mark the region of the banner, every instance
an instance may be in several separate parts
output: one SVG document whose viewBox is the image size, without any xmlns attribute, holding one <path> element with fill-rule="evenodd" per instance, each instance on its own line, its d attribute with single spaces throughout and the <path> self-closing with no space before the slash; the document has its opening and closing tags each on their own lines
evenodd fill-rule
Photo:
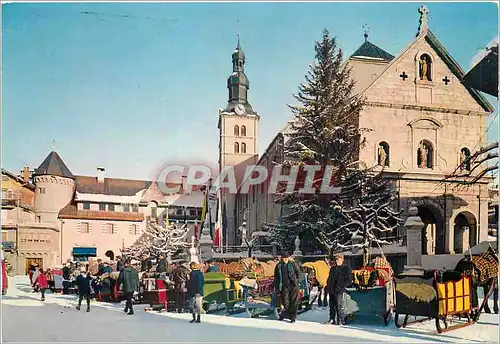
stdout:
<svg viewBox="0 0 500 344">
<path fill-rule="evenodd" d="M 217 210 L 217 219 L 214 236 L 214 246 L 218 247 L 222 246 L 222 242 L 221 238 L 222 234 L 222 205 L 221 192 L 219 189 L 219 200 Z"/>
</svg>

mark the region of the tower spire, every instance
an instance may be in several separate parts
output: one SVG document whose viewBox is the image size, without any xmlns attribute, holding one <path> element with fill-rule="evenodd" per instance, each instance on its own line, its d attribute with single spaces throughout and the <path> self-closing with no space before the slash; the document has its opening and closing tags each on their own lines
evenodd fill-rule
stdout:
<svg viewBox="0 0 500 344">
<path fill-rule="evenodd" d="M 54 138 L 52 141 L 52 147 L 53 145 L 52 150 L 55 151 L 55 142 L 56 142 Z"/>
<path fill-rule="evenodd" d="M 368 35 L 370 27 L 367 27 L 369 26 L 365 23 L 362 27 L 364 31 L 364 35 L 365 43 L 368 39 Z"/>
</svg>

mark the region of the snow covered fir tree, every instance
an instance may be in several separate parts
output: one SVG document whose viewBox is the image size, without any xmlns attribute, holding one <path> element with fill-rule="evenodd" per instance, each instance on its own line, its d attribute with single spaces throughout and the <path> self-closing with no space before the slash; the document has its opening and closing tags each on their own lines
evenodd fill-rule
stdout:
<svg viewBox="0 0 500 344">
<path fill-rule="evenodd" d="M 144 256 L 157 257 L 162 253 L 165 257 L 169 256 L 175 259 L 179 255 L 183 253 L 185 249 L 191 246 L 191 243 L 186 239 L 190 229 L 185 225 L 172 224 L 165 228 L 151 221 L 149 221 L 143 234 L 133 245 L 122 249 L 122 255 L 131 258 L 131 259 L 142 260 Z"/>
<path fill-rule="evenodd" d="M 370 129 L 359 127 L 359 117 L 364 105 L 364 99 L 353 93 L 354 84 L 350 69 L 343 64 L 343 55 L 334 38 L 325 29 L 322 39 L 315 44 L 315 59 L 308 72 L 305 83 L 300 84 L 298 94 L 294 95 L 297 105 L 289 105 L 295 117 L 291 123 L 292 129 L 285 147 L 284 173 L 291 168 L 299 168 L 299 181 L 293 192 L 279 192 L 276 196 L 276 202 L 281 204 L 285 209 L 278 224 L 268 224 L 272 238 L 283 249 L 293 251 L 295 237 L 299 236 L 303 244 L 308 241 L 312 248 L 328 252 L 335 250 L 344 250 L 354 247 L 368 247 L 374 243 L 385 244 L 386 240 L 380 238 L 385 233 L 392 232 L 401 222 L 397 212 L 391 208 L 392 190 L 388 182 L 382 178 L 380 168 L 369 168 L 358 162 L 359 151 L 366 145 L 363 133 Z M 340 188 L 340 193 L 322 193 L 320 188 L 323 178 L 330 181 L 330 186 Z M 297 191 L 306 184 L 316 187 L 314 194 L 305 194 Z M 311 179 L 311 173 L 305 177 L 312 165 L 320 165 L 319 169 Z"/>
</svg>

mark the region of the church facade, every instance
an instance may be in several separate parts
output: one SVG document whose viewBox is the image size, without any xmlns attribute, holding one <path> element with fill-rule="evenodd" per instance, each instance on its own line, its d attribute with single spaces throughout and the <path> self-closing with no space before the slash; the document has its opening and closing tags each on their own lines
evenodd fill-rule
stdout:
<svg viewBox="0 0 500 344">
<path fill-rule="evenodd" d="M 494 111 L 490 103 L 478 92 L 463 83 L 464 71 L 428 28 L 428 12 L 424 5 L 420 10 L 420 23 L 417 35 L 402 52 L 394 56 L 370 42 L 366 33 L 365 41 L 347 60 L 345 65 L 352 70 L 351 76 L 356 82 L 354 92 L 366 99 L 366 105 L 360 115 L 359 127 L 372 129 L 365 134 L 367 145 L 360 151 L 360 160 L 368 167 L 377 166 L 384 171 L 386 177 L 392 179 L 397 193 L 397 208 L 407 209 L 410 202 L 415 201 L 425 225 L 422 235 L 423 243 L 423 253 L 428 255 L 461 253 L 471 246 L 488 239 L 488 220 L 489 184 L 493 181 L 487 176 L 466 188 L 445 177 L 460 170 L 470 170 L 471 166 L 463 163 L 466 158 L 487 143 L 486 132 L 488 125 L 488 116 Z M 253 218 L 251 230 L 260 230 L 265 222 L 279 222 L 278 211 L 262 213 L 257 206 L 253 206 L 248 217 Z M 254 199 L 256 204 L 272 204 L 272 195 L 256 190 L 257 195 L 238 195 L 242 200 L 237 203 L 239 208 L 248 207 L 247 198 Z M 263 156 L 267 156 L 281 147 L 272 144 Z M 393 235 L 403 237 L 405 233 L 400 232 Z M 277 137 L 286 133 L 288 125 Z"/>
</svg>

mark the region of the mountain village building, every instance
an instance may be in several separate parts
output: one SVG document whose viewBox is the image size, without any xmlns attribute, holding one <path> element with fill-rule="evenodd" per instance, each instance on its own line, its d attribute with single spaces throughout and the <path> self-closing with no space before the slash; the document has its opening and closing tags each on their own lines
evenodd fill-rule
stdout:
<svg viewBox="0 0 500 344">
<path fill-rule="evenodd" d="M 99 257 L 113 260 L 120 255 L 120 249 L 133 245 L 143 232 L 150 221 L 165 226 L 167 221 L 171 224 L 186 222 L 192 233 L 195 222 L 201 217 L 201 209 L 203 198 L 203 191 L 194 185 L 190 194 L 184 194 L 182 182 L 169 184 L 170 189 L 179 185 L 181 189 L 178 194 L 164 194 L 156 181 L 130 180 L 105 177 L 103 168 L 98 168 L 96 176 L 74 176 L 56 152 L 52 151 L 30 177 L 25 170 L 24 180 L 2 170 L 2 244 L 17 240 L 18 244 L 11 250 L 16 259 L 16 273 L 23 273 L 30 264 L 35 263 L 45 267 L 61 264 L 68 259 L 85 260 L 91 257 Z M 19 183 L 23 182 L 31 193 L 30 197 L 16 209 L 4 209 L 4 198 L 15 198 L 16 190 L 11 184 L 4 184 L 4 176 L 11 178 Z M 21 212 L 20 207 L 26 213 L 23 218 L 13 218 L 12 212 Z M 17 229 L 16 236 L 9 231 L 9 225 Z"/>
<path fill-rule="evenodd" d="M 368 167 L 379 165 L 378 169 L 384 168 L 385 176 L 393 180 L 397 195 L 396 208 L 407 209 L 411 201 L 417 201 L 419 213 L 425 224 L 422 234 L 424 255 L 463 253 L 468 248 L 488 239 L 488 208 L 490 200 L 489 184 L 493 181 L 491 177 L 483 177 L 476 183 L 466 188 L 450 180 L 440 183 L 444 178 L 456 171 L 458 166 L 475 150 L 487 144 L 488 117 L 494 110 L 490 103 L 477 91 L 462 82 L 465 73 L 427 26 L 428 12 L 424 5 L 420 10 L 420 25 L 416 36 L 401 53 L 394 56 L 369 41 L 366 33 L 364 43 L 347 59 L 345 66 L 352 69 L 352 76 L 356 83 L 354 92 L 366 98 L 366 105 L 359 118 L 359 127 L 372 129 L 365 136 L 368 144 L 360 153 L 360 160 Z M 249 232 L 262 229 L 264 223 L 277 223 L 281 212 L 280 207 L 272 202 L 274 196 L 267 193 L 264 188 L 254 188 L 251 194 L 237 196 L 236 209 L 237 222 L 241 222 L 246 213 Z M 257 164 L 268 165 L 269 159 L 278 164 L 283 161 L 283 147 L 286 142 L 286 133 L 291 131 L 289 123 L 274 139 Z M 402 237 L 406 234 L 400 231 L 393 236 Z M 472 168 L 465 164 L 464 169 Z"/>
</svg>

